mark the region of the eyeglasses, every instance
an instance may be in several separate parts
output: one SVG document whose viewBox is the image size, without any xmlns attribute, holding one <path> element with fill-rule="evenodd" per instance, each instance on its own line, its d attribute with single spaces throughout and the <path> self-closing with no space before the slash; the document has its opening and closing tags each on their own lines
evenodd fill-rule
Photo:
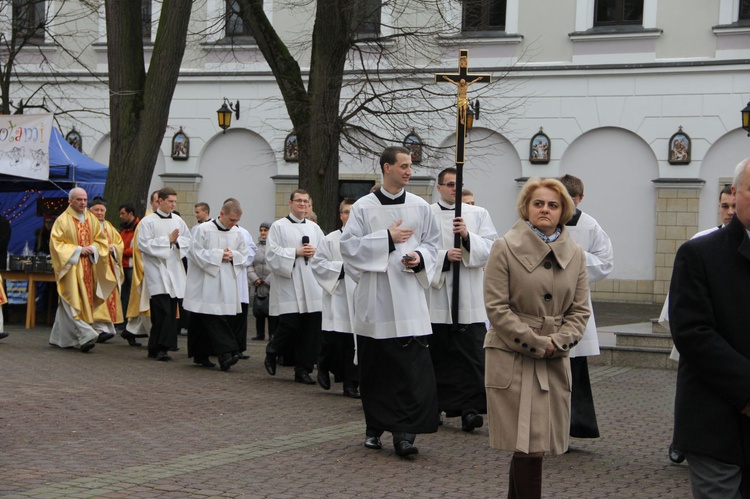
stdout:
<svg viewBox="0 0 750 499">
<path fill-rule="evenodd" d="M 440 183 L 437 185 L 446 186 L 450 189 L 452 189 L 456 187 L 457 186 L 456 182 L 450 182 L 446 183 Z M 461 186 L 463 187 L 464 184 L 462 182 Z"/>
<path fill-rule="evenodd" d="M 309 204 L 309 200 L 303 199 L 293 199 L 292 202 L 303 204 Z"/>
</svg>

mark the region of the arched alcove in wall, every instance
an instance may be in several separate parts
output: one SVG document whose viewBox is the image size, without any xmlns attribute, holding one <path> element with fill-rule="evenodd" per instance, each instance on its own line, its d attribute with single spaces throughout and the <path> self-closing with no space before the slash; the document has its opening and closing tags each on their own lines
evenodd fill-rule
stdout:
<svg viewBox="0 0 750 499">
<path fill-rule="evenodd" d="M 111 140 L 109 134 L 105 134 L 98 142 L 93 149 L 91 157 L 102 164 L 109 165 L 110 157 Z M 160 150 L 158 155 L 148 192 L 150 193 L 163 187 L 164 185 L 160 175 L 166 173 L 166 163 L 163 155 Z"/>
<path fill-rule="evenodd" d="M 720 188 L 720 179 L 733 177 L 735 167 L 742 160 L 750 155 L 750 139 L 742 129 L 737 129 L 727 133 L 714 142 L 707 152 L 701 165 L 700 176 L 706 183 L 701 193 L 700 204 L 699 229 L 703 230 L 719 223 L 718 214 L 718 203 Z"/>
<path fill-rule="evenodd" d="M 515 149 L 509 141 L 499 133 L 483 128 L 474 128 L 467 138 L 465 151 L 464 178 L 464 187 L 474 192 L 476 204 L 488 210 L 499 235 L 503 235 L 517 219 L 516 201 L 519 189 L 515 179 L 521 177 L 522 173 L 521 161 Z M 440 166 L 434 172 L 435 177 L 444 167 L 455 166 L 455 141 L 455 136 L 451 135 L 445 138 L 441 145 L 443 153 L 436 154 L 435 166 Z M 436 190 L 433 198 L 434 202 L 439 198 Z"/>
<path fill-rule="evenodd" d="M 247 229 L 257 240 L 257 229 L 262 221 L 274 221 L 276 188 L 272 179 L 277 172 L 276 157 L 272 148 L 264 138 L 252 131 L 245 129 L 235 128 L 211 138 L 200 153 L 198 172 L 202 177 L 198 193 L 198 201 L 206 202 L 211 206 L 211 216 L 217 216 L 224 200 L 230 197 L 236 198 L 244 208 L 240 225 Z"/>
<path fill-rule="evenodd" d="M 615 261 L 614 270 L 608 277 L 629 280 L 648 280 L 654 278 L 655 233 L 656 215 L 656 192 L 653 181 L 658 175 L 658 163 L 652 150 L 642 138 L 628 130 L 612 127 L 593 129 L 575 139 L 566 150 L 561 159 L 560 175 L 570 174 L 581 178 L 585 185 L 584 196 L 579 208 L 594 217 L 609 236 L 613 244 Z"/>
</svg>

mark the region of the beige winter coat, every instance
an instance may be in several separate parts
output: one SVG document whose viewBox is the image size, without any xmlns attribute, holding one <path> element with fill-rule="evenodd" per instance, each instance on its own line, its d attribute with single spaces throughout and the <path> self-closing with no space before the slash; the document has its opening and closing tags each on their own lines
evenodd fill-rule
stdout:
<svg viewBox="0 0 750 499">
<path fill-rule="evenodd" d="M 485 381 L 487 392 L 490 444 L 493 448 L 527 453 L 542 452 L 554 455 L 564 453 L 568 446 L 571 381 L 569 351 L 582 337 L 590 312 L 588 305 L 589 289 L 584 252 L 570 237 L 565 227 L 557 240 L 548 244 L 532 231 L 524 220 L 519 220 L 505 235 L 494 243 L 486 266 L 484 296 L 490 327 L 484 342 L 486 361 Z M 558 349 L 552 358 L 543 358 L 548 335 Z"/>
</svg>

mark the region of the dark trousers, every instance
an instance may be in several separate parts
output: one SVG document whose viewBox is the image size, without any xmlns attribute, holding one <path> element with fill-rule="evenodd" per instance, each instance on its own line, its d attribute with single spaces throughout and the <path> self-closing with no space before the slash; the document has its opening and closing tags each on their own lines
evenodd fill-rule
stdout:
<svg viewBox="0 0 750 499">
<path fill-rule="evenodd" d="M 263 339 L 265 338 L 265 324 L 267 318 L 268 324 L 269 339 L 273 337 L 278 326 L 278 316 L 255 316 L 256 326 L 256 337 Z"/>
<path fill-rule="evenodd" d="M 311 313 L 299 313 L 283 314 L 279 316 L 279 323 L 276 331 L 266 348 L 266 355 L 277 356 L 292 348 L 295 354 L 295 374 L 312 373 L 317 354 L 318 338 L 321 330 L 322 312 L 313 312 Z"/>
<path fill-rule="evenodd" d="M 248 315 L 248 303 L 241 303 L 241 312 L 234 317 L 233 322 L 233 329 L 238 350 L 238 352 L 244 352 L 247 348 L 247 337 Z"/>
<path fill-rule="evenodd" d="M 152 327 L 148 342 L 148 347 L 149 353 L 155 353 L 161 350 L 166 351 L 177 344 L 178 328 L 177 314 L 178 306 L 178 299 L 170 297 L 168 294 L 160 294 L 151 297 L 149 302 L 151 315 Z"/>
<path fill-rule="evenodd" d="M 442 324 L 432 323 L 433 333 L 429 349 L 435 373 L 439 408 L 449 417 L 463 416 L 470 413 L 486 413 L 486 395 L 484 379 L 484 356 L 483 343 L 486 332 L 485 323 L 477 323 L 462 325 Z"/>
<path fill-rule="evenodd" d="M 598 438 L 600 435 L 598 427 L 587 362 L 587 357 L 576 357 L 570 359 L 572 392 L 571 395 L 571 413 L 570 436 L 581 438 Z"/>
<path fill-rule="evenodd" d="M 124 316 L 126 316 L 128 307 L 131 289 L 133 269 L 131 268 L 124 268 L 124 278 L 123 282 L 121 286 L 121 302 Z M 127 322 L 126 318 L 124 322 Z"/>
<path fill-rule="evenodd" d="M 343 333 L 328 331 L 322 331 L 320 337 L 320 346 L 318 360 L 318 371 L 328 371 L 334 373 L 336 379 L 342 381 L 344 390 L 348 389 L 357 388 L 359 384 L 359 373 L 358 368 L 354 363 L 354 335 L 350 333 Z"/>
</svg>

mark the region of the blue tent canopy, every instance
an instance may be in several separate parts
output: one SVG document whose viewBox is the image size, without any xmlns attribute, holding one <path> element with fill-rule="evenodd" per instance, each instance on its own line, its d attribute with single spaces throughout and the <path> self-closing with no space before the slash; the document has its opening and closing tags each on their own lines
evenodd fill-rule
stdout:
<svg viewBox="0 0 750 499">
<path fill-rule="evenodd" d="M 38 212 L 38 200 L 61 199 L 67 205 L 68 191 L 75 186 L 85 188 L 90 199 L 103 194 L 108 168 L 83 154 L 67 142 L 57 129 L 53 128 L 49 146 L 50 172 L 48 182 L 4 175 L 0 175 L 0 213 L 10 221 L 12 232 L 9 253 L 20 254 L 26 244 L 33 250 L 35 242 L 35 231 L 43 226 L 43 213 Z"/>
</svg>

